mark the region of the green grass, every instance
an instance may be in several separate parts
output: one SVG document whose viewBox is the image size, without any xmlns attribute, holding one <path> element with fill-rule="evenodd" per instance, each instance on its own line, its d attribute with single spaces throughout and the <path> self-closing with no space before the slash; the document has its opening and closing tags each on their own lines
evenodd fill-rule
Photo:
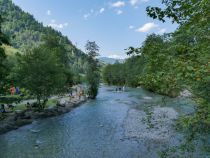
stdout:
<svg viewBox="0 0 210 158">
<path fill-rule="evenodd" d="M 18 95 L 8 95 L 6 96 L 0 96 L 0 101 L 1 99 L 0 104 L 12 104 L 13 103 L 21 100 L 21 97 Z"/>
<path fill-rule="evenodd" d="M 56 106 L 57 100 L 55 99 L 50 99 L 47 103 L 45 107 L 46 109 L 49 108 Z M 22 111 L 27 109 L 25 105 L 23 104 L 17 104 L 14 109 L 14 111 L 18 110 Z"/>
<path fill-rule="evenodd" d="M 47 110 L 47 108 L 51 108 L 56 106 L 57 100 L 55 99 L 49 99 L 45 107 Z M 16 111 L 23 111 L 27 109 L 26 105 L 24 104 L 17 104 L 14 108 L 13 110 Z"/>
<path fill-rule="evenodd" d="M 23 53 L 21 52 L 17 49 L 16 49 L 13 47 L 6 45 L 1 46 L 5 49 L 7 55 L 10 56 L 14 56 L 18 51 L 21 55 Z"/>
<path fill-rule="evenodd" d="M 27 109 L 25 105 L 23 104 L 17 104 L 14 109 L 14 111 L 19 110 L 17 111 L 22 111 Z"/>
<path fill-rule="evenodd" d="M 18 95 L 5 95 L 1 97 L 10 98 L 16 98 L 20 96 Z"/>
<path fill-rule="evenodd" d="M 45 107 L 46 108 L 48 108 L 56 106 L 57 100 L 55 99 L 49 99 Z"/>
</svg>

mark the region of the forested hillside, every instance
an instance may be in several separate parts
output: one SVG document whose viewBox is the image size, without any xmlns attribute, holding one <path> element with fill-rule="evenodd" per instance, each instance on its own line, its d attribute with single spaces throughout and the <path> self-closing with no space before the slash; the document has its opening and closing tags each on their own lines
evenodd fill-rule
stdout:
<svg viewBox="0 0 210 158">
<path fill-rule="evenodd" d="M 17 6 L 10 0 L 0 0 L 0 15 L 1 15 L 3 19 L 2 28 L 2 32 L 8 36 L 10 40 L 10 44 L 15 48 L 23 52 L 34 47 L 38 46 L 43 43 L 44 38 L 42 37 L 50 35 L 52 37 L 56 38 L 59 42 L 60 43 L 65 46 L 65 50 L 67 53 L 69 61 L 72 66 L 72 71 L 83 73 L 84 71 L 84 63 L 86 60 L 86 56 L 82 51 L 75 47 L 69 39 L 65 36 L 64 36 L 59 32 L 50 27 L 46 27 L 41 23 L 35 20 L 33 16 L 28 13 L 24 12 L 21 8 Z"/>
<path fill-rule="evenodd" d="M 117 59 L 106 57 L 99 57 L 99 61 L 100 61 L 105 64 L 113 64 L 117 62 L 119 63 L 123 63 L 124 61 L 124 59 Z"/>
</svg>

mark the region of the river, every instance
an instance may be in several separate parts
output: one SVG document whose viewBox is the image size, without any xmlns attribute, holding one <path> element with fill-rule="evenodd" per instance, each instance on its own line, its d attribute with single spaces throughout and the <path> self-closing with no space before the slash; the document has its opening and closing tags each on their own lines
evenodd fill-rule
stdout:
<svg viewBox="0 0 210 158">
<path fill-rule="evenodd" d="M 68 113 L 60 116 L 36 121 L 29 125 L 19 128 L 18 130 L 12 131 L 0 136 L 0 158 L 142 158 L 154 158 L 158 157 L 158 152 L 166 147 L 178 144 L 182 136 L 173 129 L 174 121 L 179 115 L 193 112 L 193 107 L 191 102 L 187 99 L 179 98 L 173 99 L 165 97 L 140 89 L 134 89 L 130 88 L 123 92 L 116 92 L 114 87 L 110 87 L 102 86 L 99 91 L 99 94 L 96 100 L 86 102 L 84 104 Z"/>
</svg>

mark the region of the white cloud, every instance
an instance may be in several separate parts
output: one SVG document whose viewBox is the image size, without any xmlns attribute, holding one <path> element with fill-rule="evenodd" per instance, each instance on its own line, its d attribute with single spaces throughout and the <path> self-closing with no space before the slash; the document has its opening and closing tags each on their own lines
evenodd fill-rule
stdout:
<svg viewBox="0 0 210 158">
<path fill-rule="evenodd" d="M 64 25 L 62 24 L 51 23 L 47 25 L 49 26 L 56 29 L 63 29 L 64 27 Z"/>
<path fill-rule="evenodd" d="M 130 0 L 130 4 L 133 6 L 137 5 L 139 2 L 139 0 Z"/>
<path fill-rule="evenodd" d="M 134 27 L 135 26 L 131 25 L 130 24 L 129 29 L 134 29 Z"/>
<path fill-rule="evenodd" d="M 83 15 L 83 16 L 86 21 L 90 16 L 92 14 L 88 13 L 86 14 Z"/>
<path fill-rule="evenodd" d="M 119 59 L 124 59 L 128 56 L 124 55 L 120 55 L 114 54 L 113 55 L 109 55 L 108 58 Z"/>
<path fill-rule="evenodd" d="M 116 2 L 111 4 L 111 6 L 117 8 L 125 6 L 125 2 L 123 1 L 118 1 Z"/>
<path fill-rule="evenodd" d="M 89 12 L 83 15 L 84 19 L 87 20 L 90 16 L 94 15 L 95 12 L 96 14 L 96 15 L 99 13 L 94 11 L 94 9 L 91 9 Z"/>
<path fill-rule="evenodd" d="M 63 29 L 63 28 L 68 26 L 69 24 L 67 22 L 63 23 L 58 24 L 60 23 L 55 23 L 57 22 L 53 19 L 52 18 L 51 23 L 50 23 L 46 26 L 49 26 L 55 29 Z"/>
<path fill-rule="evenodd" d="M 117 10 L 117 15 L 120 15 L 124 12 L 122 10 Z"/>
<path fill-rule="evenodd" d="M 163 29 L 159 29 L 158 34 L 163 34 L 167 31 L 166 28 L 161 28 Z"/>
<path fill-rule="evenodd" d="M 99 12 L 102 13 L 105 11 L 105 8 L 101 8 Z"/>
<path fill-rule="evenodd" d="M 144 32 L 142 33 L 148 32 L 153 29 L 158 27 L 158 25 L 154 23 L 147 23 L 145 24 L 141 27 L 136 30 L 138 32 Z"/>
<path fill-rule="evenodd" d="M 51 11 L 52 10 L 47 10 L 46 14 L 50 16 L 52 14 Z"/>
<path fill-rule="evenodd" d="M 137 5 L 141 3 L 145 3 L 149 1 L 150 0 L 131 0 L 129 1 L 132 6 L 137 7 Z"/>
</svg>

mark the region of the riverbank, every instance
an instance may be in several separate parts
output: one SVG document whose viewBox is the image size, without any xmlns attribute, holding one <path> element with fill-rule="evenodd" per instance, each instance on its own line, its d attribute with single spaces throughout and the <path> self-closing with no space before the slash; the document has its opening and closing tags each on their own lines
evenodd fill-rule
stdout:
<svg viewBox="0 0 210 158">
<path fill-rule="evenodd" d="M 26 110 L 18 112 L 18 111 L 11 113 L 7 113 L 5 119 L 1 120 L 0 123 L 0 134 L 3 134 L 10 131 L 15 130 L 22 126 L 29 124 L 31 124 L 34 120 L 38 119 L 42 119 L 44 118 L 57 116 L 63 114 L 70 112 L 73 108 L 77 107 L 86 101 L 87 101 L 87 98 L 83 96 L 83 97 L 75 99 L 70 100 L 69 102 L 64 105 L 60 106 L 55 106 L 44 110 L 40 112 L 32 110 Z"/>
</svg>

